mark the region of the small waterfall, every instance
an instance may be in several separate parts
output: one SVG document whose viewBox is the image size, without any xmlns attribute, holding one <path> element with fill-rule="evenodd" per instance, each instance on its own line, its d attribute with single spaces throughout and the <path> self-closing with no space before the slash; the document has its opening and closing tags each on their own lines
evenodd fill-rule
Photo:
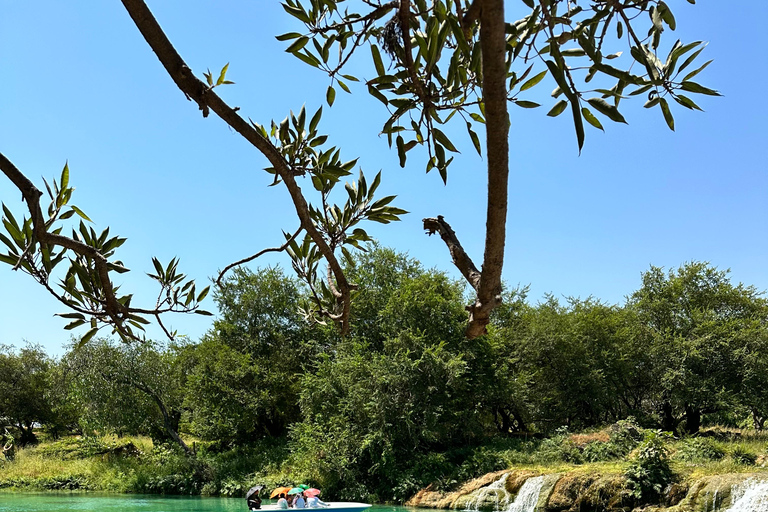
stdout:
<svg viewBox="0 0 768 512">
<path fill-rule="evenodd" d="M 477 512 L 484 502 L 488 501 L 489 497 L 492 496 L 495 498 L 495 504 L 494 511 L 499 512 L 501 505 L 505 506 L 509 501 L 510 496 L 505 487 L 509 473 L 504 473 L 500 479 L 483 488 L 478 490 L 473 500 L 467 504 L 465 511 Z"/>
<path fill-rule="evenodd" d="M 506 510 L 506 512 L 535 512 L 541 490 L 544 483 L 544 476 L 537 476 L 539 477 L 530 478 L 522 485 L 515 499 Z"/>
<path fill-rule="evenodd" d="M 762 480 L 751 478 L 739 485 L 734 487 L 732 491 L 731 506 L 724 512 L 768 512 L 768 480 Z"/>
</svg>

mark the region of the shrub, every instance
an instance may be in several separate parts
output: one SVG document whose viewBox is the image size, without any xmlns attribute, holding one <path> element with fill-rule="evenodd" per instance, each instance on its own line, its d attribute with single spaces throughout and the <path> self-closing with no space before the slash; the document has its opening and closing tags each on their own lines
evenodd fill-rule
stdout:
<svg viewBox="0 0 768 512">
<path fill-rule="evenodd" d="M 625 455 L 637 446 L 643 439 L 644 431 L 639 425 L 633 416 L 629 416 L 625 420 L 621 420 L 610 426 L 610 442 L 621 450 L 621 454 Z"/>
<path fill-rule="evenodd" d="M 685 462 L 698 463 L 720 460 L 725 456 L 725 452 L 716 441 L 710 438 L 697 437 L 686 439 L 682 442 L 676 453 L 676 458 Z"/>
<path fill-rule="evenodd" d="M 671 483 L 674 476 L 669 464 L 668 453 L 665 443 L 665 435 L 660 431 L 646 431 L 644 440 L 640 445 L 634 459 L 626 470 L 625 475 L 630 493 L 634 498 L 646 503 L 655 500 L 660 497 L 667 485 Z"/>
<path fill-rule="evenodd" d="M 731 452 L 731 457 L 734 462 L 738 464 L 745 465 L 755 465 L 757 459 L 757 455 L 749 450 L 745 447 L 741 445 L 736 445 Z"/>
<path fill-rule="evenodd" d="M 555 462 L 562 461 L 576 464 L 580 464 L 584 462 L 582 453 L 578 446 L 566 436 L 562 435 L 556 435 L 542 441 L 534 457 L 535 462 Z"/>
</svg>

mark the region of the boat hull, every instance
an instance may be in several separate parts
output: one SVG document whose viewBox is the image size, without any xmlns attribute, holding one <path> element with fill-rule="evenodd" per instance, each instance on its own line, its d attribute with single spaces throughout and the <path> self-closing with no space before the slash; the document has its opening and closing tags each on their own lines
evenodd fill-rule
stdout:
<svg viewBox="0 0 768 512">
<path fill-rule="evenodd" d="M 296 509 L 292 508 L 288 509 L 281 509 L 276 504 L 262 505 L 261 510 L 271 512 L 276 512 L 284 510 L 289 510 L 293 511 L 306 510 L 329 512 L 339 511 L 340 512 L 361 512 L 365 511 L 372 506 L 371 504 L 352 502 L 326 502 L 329 506 L 301 509 Z"/>
</svg>

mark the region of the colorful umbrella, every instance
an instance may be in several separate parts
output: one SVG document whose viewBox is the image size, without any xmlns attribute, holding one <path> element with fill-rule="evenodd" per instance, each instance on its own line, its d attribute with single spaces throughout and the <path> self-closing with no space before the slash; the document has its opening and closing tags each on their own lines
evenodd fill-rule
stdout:
<svg viewBox="0 0 768 512">
<path fill-rule="evenodd" d="M 310 488 L 303 491 L 305 492 L 303 493 L 309 497 L 315 497 L 321 494 L 321 490 L 314 488 Z"/>
<path fill-rule="evenodd" d="M 305 490 L 310 488 L 311 487 L 305 484 L 300 484 L 296 486 Z"/>
<path fill-rule="evenodd" d="M 290 487 L 279 487 L 272 491 L 270 495 L 270 499 L 274 498 L 279 495 L 282 494 L 288 493 L 291 489 Z"/>
<path fill-rule="evenodd" d="M 305 490 L 300 487 L 294 487 L 287 492 L 288 495 L 301 494 L 299 493 L 305 492 L 303 491 Z"/>
</svg>

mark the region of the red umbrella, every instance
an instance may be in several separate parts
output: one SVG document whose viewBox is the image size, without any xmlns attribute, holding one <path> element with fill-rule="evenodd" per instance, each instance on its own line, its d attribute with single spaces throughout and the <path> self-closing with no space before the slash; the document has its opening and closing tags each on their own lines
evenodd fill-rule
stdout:
<svg viewBox="0 0 768 512">
<path fill-rule="evenodd" d="M 318 496 L 322 492 L 318 489 L 315 488 L 311 488 L 304 491 L 304 494 L 309 497 L 314 497 Z"/>
</svg>

